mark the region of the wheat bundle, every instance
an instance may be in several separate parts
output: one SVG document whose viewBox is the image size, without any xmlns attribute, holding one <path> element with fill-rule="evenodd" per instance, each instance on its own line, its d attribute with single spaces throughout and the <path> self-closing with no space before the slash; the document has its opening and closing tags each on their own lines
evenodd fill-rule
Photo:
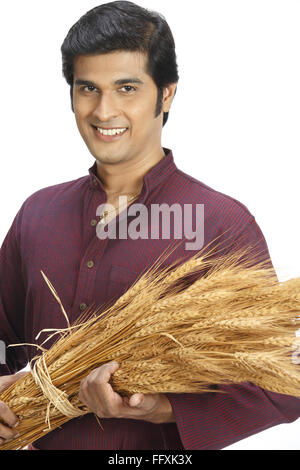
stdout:
<svg viewBox="0 0 300 470">
<path fill-rule="evenodd" d="M 240 251 L 221 257 L 211 257 L 201 251 L 185 262 L 161 268 L 159 261 L 139 277 L 133 285 L 112 305 L 101 311 L 93 307 L 73 325 L 50 334 L 49 338 L 56 334 L 58 338 L 48 350 L 44 349 L 40 355 L 32 361 L 31 371 L 8 388 L 0 397 L 19 417 L 19 437 L 3 444 L 0 449 L 20 449 L 71 419 L 90 412 L 78 399 L 80 381 L 94 369 L 115 359 L 121 365 L 110 381 L 115 390 L 124 395 L 135 393 L 187 393 L 218 392 L 218 384 L 250 382 L 274 392 L 300 397 L 300 376 L 296 358 L 300 340 L 295 333 L 299 328 L 300 296 L 300 278 L 279 283 L 271 267 L 261 263 L 252 264 L 244 259 L 247 250 Z M 61 307 L 63 313 L 67 317 L 57 293 L 47 277 L 43 274 L 48 285 Z M 191 275 L 196 275 L 193 282 L 187 282 Z"/>
</svg>

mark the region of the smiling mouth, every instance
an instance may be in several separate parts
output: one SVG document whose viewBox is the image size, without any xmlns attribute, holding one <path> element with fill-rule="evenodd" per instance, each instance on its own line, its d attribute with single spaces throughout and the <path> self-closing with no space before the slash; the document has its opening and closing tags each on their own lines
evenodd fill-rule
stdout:
<svg viewBox="0 0 300 470">
<path fill-rule="evenodd" d="M 96 131 L 102 135 L 109 136 L 115 136 L 123 134 L 129 128 L 124 127 L 112 128 L 105 128 L 97 127 L 92 125 L 92 126 Z"/>
<path fill-rule="evenodd" d="M 108 129 L 96 127 L 97 126 L 92 125 L 93 128 L 97 137 L 104 142 L 113 142 L 120 139 L 127 132 L 128 128 L 125 127 L 121 128 L 112 128 Z"/>
</svg>

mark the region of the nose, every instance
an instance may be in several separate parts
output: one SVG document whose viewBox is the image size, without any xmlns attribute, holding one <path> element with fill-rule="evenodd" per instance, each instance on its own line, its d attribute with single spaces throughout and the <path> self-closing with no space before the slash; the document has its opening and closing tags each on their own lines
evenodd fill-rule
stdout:
<svg viewBox="0 0 300 470">
<path fill-rule="evenodd" d="M 93 115 L 98 121 L 102 123 L 106 122 L 110 122 L 114 120 L 120 113 L 120 112 L 117 107 L 116 103 L 113 97 L 108 93 L 102 93 L 99 97 L 99 99 L 95 108 L 93 111 Z"/>
</svg>

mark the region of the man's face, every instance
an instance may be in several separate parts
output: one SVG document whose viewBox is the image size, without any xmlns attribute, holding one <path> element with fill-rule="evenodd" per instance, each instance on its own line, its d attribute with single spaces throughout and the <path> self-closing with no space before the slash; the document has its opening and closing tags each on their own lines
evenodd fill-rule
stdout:
<svg viewBox="0 0 300 470">
<path fill-rule="evenodd" d="M 74 78 L 73 97 L 74 109 L 77 125 L 80 133 L 91 153 L 99 162 L 111 164 L 136 159 L 160 146 L 163 117 L 163 112 L 155 119 L 155 113 L 158 91 L 156 84 L 153 80 L 145 71 L 147 56 L 139 52 L 125 51 L 117 51 L 108 54 L 88 55 L 77 56 L 74 61 Z M 127 129 L 123 134 L 112 136 L 103 134 L 96 128 L 107 129 Z"/>
</svg>

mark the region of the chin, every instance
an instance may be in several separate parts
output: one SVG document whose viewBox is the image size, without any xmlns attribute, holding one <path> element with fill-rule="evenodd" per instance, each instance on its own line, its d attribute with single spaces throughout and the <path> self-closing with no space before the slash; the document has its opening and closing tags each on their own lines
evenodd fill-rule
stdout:
<svg viewBox="0 0 300 470">
<path fill-rule="evenodd" d="M 125 161 L 125 158 L 118 155 L 106 155 L 103 153 L 102 152 L 100 156 L 99 153 L 93 155 L 98 162 L 105 164 L 117 164 L 123 162 L 121 161 Z"/>
</svg>

